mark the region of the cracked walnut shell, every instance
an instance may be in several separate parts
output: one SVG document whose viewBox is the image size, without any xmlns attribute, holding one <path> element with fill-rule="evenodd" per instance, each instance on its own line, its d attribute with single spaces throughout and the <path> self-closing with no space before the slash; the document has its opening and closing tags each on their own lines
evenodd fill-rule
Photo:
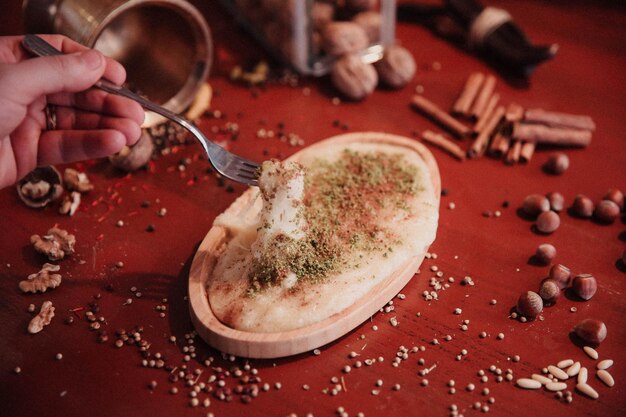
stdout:
<svg viewBox="0 0 626 417">
<path fill-rule="evenodd" d="M 49 263 L 45 263 L 40 271 L 34 274 L 29 275 L 27 280 L 24 280 L 19 283 L 19 287 L 21 291 L 27 293 L 45 292 L 48 289 L 52 289 L 57 287 L 61 284 L 62 278 L 60 274 L 56 274 L 60 269 L 60 265 L 54 265 Z"/>
<path fill-rule="evenodd" d="M 31 320 L 28 326 L 28 333 L 35 334 L 41 331 L 46 326 L 50 323 L 55 314 L 54 313 L 55 308 L 53 306 L 51 301 L 44 301 L 41 308 L 39 313 Z"/>
<path fill-rule="evenodd" d="M 19 181 L 16 187 L 19 198 L 29 207 L 36 208 L 44 207 L 50 202 L 60 197 L 63 192 L 63 188 L 61 182 L 61 175 L 53 166 L 39 167 L 32 171 Z"/>
<path fill-rule="evenodd" d="M 56 228 L 52 228 L 48 230 L 47 234 L 42 237 L 38 235 L 31 235 L 31 241 L 36 251 L 46 255 L 50 261 L 57 261 L 62 259 L 67 255 L 74 254 L 75 236 L 62 229 Z"/>
</svg>

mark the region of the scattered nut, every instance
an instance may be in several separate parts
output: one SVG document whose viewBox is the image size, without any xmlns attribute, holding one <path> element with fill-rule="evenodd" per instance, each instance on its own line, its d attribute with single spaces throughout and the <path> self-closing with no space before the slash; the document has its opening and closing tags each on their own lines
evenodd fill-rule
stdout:
<svg viewBox="0 0 626 417">
<path fill-rule="evenodd" d="M 571 272 L 569 268 L 561 264 L 556 264 L 551 267 L 549 274 L 549 278 L 555 281 L 559 284 L 560 289 L 564 289 L 568 287 L 571 281 Z"/>
<path fill-rule="evenodd" d="M 45 263 L 40 271 L 34 274 L 29 275 L 27 280 L 24 280 L 19 283 L 19 287 L 22 292 L 26 292 L 35 293 L 39 291 L 43 293 L 48 289 L 52 289 L 58 287 L 61 283 L 62 278 L 60 274 L 52 273 L 60 271 L 60 266 L 47 263 Z"/>
<path fill-rule="evenodd" d="M 520 296 L 518 300 L 517 307 L 517 311 L 524 316 L 528 318 L 535 318 L 543 309 L 543 301 L 541 297 L 536 293 L 532 291 L 527 291 Z"/>
<path fill-rule="evenodd" d="M 48 230 L 47 234 L 42 237 L 38 235 L 32 235 L 30 239 L 36 251 L 41 253 L 47 256 L 50 261 L 57 261 L 62 259 L 67 255 L 74 254 L 75 236 L 62 229 L 56 228 L 52 228 Z"/>
<path fill-rule="evenodd" d="M 594 217 L 598 220 L 604 223 L 613 223 L 617 219 L 620 214 L 620 207 L 614 202 L 610 200 L 601 200 L 597 205 L 594 211 Z"/>
<path fill-rule="evenodd" d="M 45 326 L 49 324 L 54 316 L 54 311 L 55 309 L 50 301 L 44 301 L 41 308 L 39 313 L 31 320 L 28 326 L 28 333 L 35 334 L 41 331 Z"/>
<path fill-rule="evenodd" d="M 548 198 L 550 205 L 550 209 L 556 212 L 559 212 L 563 210 L 564 206 L 564 198 L 562 194 L 558 192 L 549 192 L 546 197 Z"/>
<path fill-rule="evenodd" d="M 545 211 L 540 214 L 537 219 L 536 226 L 539 232 L 548 234 L 553 232 L 557 230 L 560 225 L 560 217 L 556 212 L 552 211 Z"/>
<path fill-rule="evenodd" d="M 538 216 L 540 213 L 550 211 L 550 205 L 549 201 L 545 196 L 538 194 L 530 194 L 525 198 L 523 202 L 522 211 L 529 216 L 534 217 Z"/>
<path fill-rule="evenodd" d="M 356 55 L 350 54 L 344 56 L 335 62 L 331 71 L 331 77 L 334 85 L 346 96 L 354 100 L 358 100 L 362 99 L 373 91 L 376 86 L 378 81 L 378 77 L 374 67 L 370 64 L 365 63 Z"/>
<path fill-rule="evenodd" d="M 594 211 L 594 205 L 592 200 L 584 195 L 580 194 L 575 197 L 573 204 L 572 209 L 575 214 L 580 217 L 587 218 L 591 217 Z"/>
<path fill-rule="evenodd" d="M 547 265 L 555 258 L 557 253 L 556 249 L 552 244 L 545 243 L 538 246 L 536 250 L 535 257 L 537 261 L 543 265 Z"/>
<path fill-rule="evenodd" d="M 623 192 L 621 190 L 617 189 L 609 189 L 602 199 L 605 200 L 609 200 L 614 202 L 615 203 L 619 206 L 620 210 L 623 210 L 625 201 Z"/>
<path fill-rule="evenodd" d="M 540 296 L 544 302 L 545 305 L 552 305 L 556 302 L 560 295 L 560 287 L 558 282 L 552 279 L 544 279 L 542 283 L 539 293 Z"/>
<path fill-rule="evenodd" d="M 67 194 L 60 206 L 59 211 L 60 214 L 66 214 L 70 216 L 73 216 L 77 210 L 81 202 L 81 194 L 76 191 L 72 191 L 69 196 Z"/>
<path fill-rule="evenodd" d="M 126 146 L 118 153 L 109 157 L 110 162 L 117 168 L 127 172 L 135 171 L 147 164 L 151 159 L 154 149 L 154 144 L 151 135 L 147 129 L 143 129 L 141 137 L 135 145 L 131 147 Z"/>
<path fill-rule="evenodd" d="M 590 344 L 597 345 L 601 343 L 606 338 L 607 334 L 607 327 L 602 321 L 588 318 L 582 321 L 575 326 L 574 331 L 577 336 L 585 342 Z"/>
<path fill-rule="evenodd" d="M 560 175 L 568 169 L 569 165 L 569 159 L 567 155 L 563 153 L 559 152 L 551 155 L 545 164 L 545 168 L 548 173 L 555 175 Z"/>
<path fill-rule="evenodd" d="M 76 191 L 80 193 L 85 193 L 93 190 L 94 186 L 90 182 L 86 174 L 75 170 L 70 168 L 66 168 L 64 172 L 63 178 L 66 188 L 71 191 Z"/>
<path fill-rule="evenodd" d="M 597 283 L 596 279 L 593 275 L 589 274 L 581 274 L 576 276 L 573 280 L 572 284 L 572 288 L 576 295 L 585 300 L 589 300 L 593 297 L 597 290 Z"/>
<path fill-rule="evenodd" d="M 45 206 L 50 202 L 60 197 L 63 192 L 60 174 L 53 166 L 37 168 L 29 173 L 21 180 L 17 183 L 17 193 L 21 200 L 28 206 L 34 208 L 40 208 Z"/>
<path fill-rule="evenodd" d="M 407 84 L 413 77 L 416 71 L 416 63 L 411 53 L 406 49 L 397 45 L 386 47 L 384 50 L 382 59 L 376 62 L 374 66 L 379 76 L 380 80 L 390 87 L 395 88 L 400 88 Z"/>
<path fill-rule="evenodd" d="M 354 22 L 338 21 L 334 21 L 326 24 L 321 33 L 323 40 L 323 47 L 326 52 L 331 55 L 338 56 L 359 51 L 367 47 L 369 42 L 368 37 L 364 29 Z"/>
</svg>

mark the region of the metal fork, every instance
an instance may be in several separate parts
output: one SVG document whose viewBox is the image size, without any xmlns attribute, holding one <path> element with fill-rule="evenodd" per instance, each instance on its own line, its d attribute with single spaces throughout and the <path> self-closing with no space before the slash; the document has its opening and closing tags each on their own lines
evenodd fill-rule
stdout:
<svg viewBox="0 0 626 417">
<path fill-rule="evenodd" d="M 206 152 L 208 159 L 213 166 L 222 176 L 241 183 L 254 186 L 258 186 L 258 176 L 259 164 L 242 158 L 227 151 L 207 138 L 191 121 L 154 103 L 127 89 L 116 85 L 101 78 L 94 86 L 109 93 L 126 97 L 139 103 L 144 108 L 159 114 L 177 123 L 189 131 L 201 144 Z M 25 49 L 37 56 L 47 56 L 59 55 L 63 53 L 37 35 L 25 35 L 22 43 Z"/>
</svg>

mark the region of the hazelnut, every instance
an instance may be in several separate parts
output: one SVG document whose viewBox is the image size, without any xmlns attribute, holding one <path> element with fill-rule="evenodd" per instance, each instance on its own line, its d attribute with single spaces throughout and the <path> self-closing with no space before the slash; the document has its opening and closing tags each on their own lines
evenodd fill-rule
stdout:
<svg viewBox="0 0 626 417">
<path fill-rule="evenodd" d="M 539 293 L 545 305 L 551 305 L 555 303 L 559 297 L 561 289 L 559 283 L 555 280 L 547 278 L 549 279 L 543 279 Z"/>
<path fill-rule="evenodd" d="M 555 153 L 550 156 L 544 166 L 546 171 L 551 174 L 556 175 L 560 175 L 568 169 L 569 165 L 569 159 L 567 155 L 563 153 L 559 152 L 560 153 Z"/>
<path fill-rule="evenodd" d="M 613 223 L 618 217 L 620 213 L 620 207 L 614 202 L 610 200 L 601 200 L 597 205 L 594 211 L 594 217 L 598 220 L 604 223 Z"/>
<path fill-rule="evenodd" d="M 622 191 L 618 189 L 609 189 L 602 199 L 604 200 L 608 200 L 612 201 L 618 205 L 621 211 L 624 209 L 624 195 Z"/>
<path fill-rule="evenodd" d="M 536 250 L 535 257 L 537 261 L 543 265 L 548 265 L 555 257 L 557 252 L 555 247 L 550 244 L 545 243 L 538 246 Z"/>
<path fill-rule="evenodd" d="M 378 80 L 377 74 L 373 66 L 362 61 L 360 57 L 354 54 L 350 54 L 344 56 L 335 62 L 331 71 L 331 77 L 334 85 L 338 89 L 346 96 L 354 100 L 358 100 L 362 99 L 373 91 L 377 84 Z"/>
<path fill-rule="evenodd" d="M 549 278 L 555 281 L 559 284 L 560 289 L 564 289 L 568 287 L 570 283 L 571 279 L 571 270 L 567 267 L 561 264 L 557 264 L 552 266 L 549 272 Z"/>
<path fill-rule="evenodd" d="M 548 199 L 550 205 L 550 209 L 556 212 L 559 212 L 563 210 L 564 206 L 564 198 L 562 194 L 558 192 L 551 192 L 546 195 Z"/>
<path fill-rule="evenodd" d="M 396 45 L 385 48 L 382 59 L 373 64 L 381 80 L 387 85 L 392 88 L 400 88 L 407 84 L 413 77 L 416 71 L 416 63 L 411 53 L 407 49 Z"/>
<path fill-rule="evenodd" d="M 552 211 L 547 211 L 541 213 L 538 217 L 536 223 L 537 230 L 543 233 L 551 233 L 557 230 L 560 225 L 560 217 L 556 212 Z"/>
<path fill-rule="evenodd" d="M 593 297 L 597 290 L 597 282 L 594 276 L 590 274 L 581 274 L 573 278 L 572 284 L 572 288 L 576 295 L 585 300 L 589 300 Z"/>
<path fill-rule="evenodd" d="M 592 216 L 594 209 L 594 205 L 592 200 L 584 195 L 580 194 L 575 197 L 572 207 L 573 212 L 579 217 L 588 218 Z"/>
<path fill-rule="evenodd" d="M 586 343 L 596 345 L 600 344 L 606 338 L 607 334 L 607 327 L 602 321 L 594 319 L 585 319 L 576 325 L 574 329 L 575 334 Z"/>
<path fill-rule="evenodd" d="M 545 196 L 538 194 L 530 194 L 524 199 L 522 208 L 523 212 L 529 216 L 534 217 L 538 216 L 540 213 L 550 211 L 550 205 L 549 201 Z"/>
<path fill-rule="evenodd" d="M 543 301 L 541 297 L 536 293 L 532 291 L 527 291 L 520 296 L 517 303 L 517 311 L 522 315 L 527 318 L 535 318 L 543 309 Z"/>
<path fill-rule="evenodd" d="M 116 167 L 127 172 L 135 171 L 144 166 L 150 161 L 154 148 L 154 144 L 151 136 L 148 130 L 144 129 L 141 136 L 136 144 L 131 147 L 126 146 L 118 153 L 109 157 L 110 162 Z"/>
<path fill-rule="evenodd" d="M 362 50 L 368 46 L 369 42 L 367 35 L 364 29 L 354 22 L 336 21 L 327 24 L 322 31 L 323 45 L 324 50 L 330 55 L 338 56 Z"/>
</svg>

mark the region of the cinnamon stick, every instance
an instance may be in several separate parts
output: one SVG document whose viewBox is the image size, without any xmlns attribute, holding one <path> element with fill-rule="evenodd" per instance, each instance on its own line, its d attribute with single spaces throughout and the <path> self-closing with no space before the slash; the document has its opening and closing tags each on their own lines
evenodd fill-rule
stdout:
<svg viewBox="0 0 626 417">
<path fill-rule="evenodd" d="M 461 138 L 468 135 L 471 129 L 455 119 L 446 112 L 440 108 L 434 103 L 430 101 L 421 95 L 414 95 L 411 102 L 413 107 L 438 123 L 452 134 Z"/>
<path fill-rule="evenodd" d="M 519 158 L 519 162 L 522 163 L 528 163 L 531 159 L 534 152 L 536 146 L 536 142 L 524 142 L 522 145 Z"/>
<path fill-rule="evenodd" d="M 478 119 L 483 114 L 485 110 L 489 100 L 493 93 L 495 86 L 496 82 L 496 78 L 492 75 L 488 75 L 485 80 L 481 87 L 479 92 L 470 110 L 470 114 L 473 119 Z"/>
<path fill-rule="evenodd" d="M 473 129 L 475 133 L 479 133 L 482 131 L 496 107 L 500 98 L 499 94 L 496 93 L 491 96 L 483 113 L 475 125 Z"/>
<path fill-rule="evenodd" d="M 534 123 L 541 123 L 552 127 L 556 127 L 578 129 L 594 131 L 596 126 L 591 117 L 583 115 L 577 115 L 548 111 L 541 109 L 529 109 L 525 111 L 524 120 L 525 122 Z"/>
<path fill-rule="evenodd" d="M 509 122 L 517 122 L 522 120 L 524 116 L 524 108 L 521 106 L 515 103 L 510 103 L 508 107 L 505 115 L 505 119 Z"/>
<path fill-rule="evenodd" d="M 502 136 L 502 138 L 498 145 L 498 149 L 497 153 L 501 156 L 507 154 L 510 148 L 511 143 L 511 139 L 510 138 L 506 136 Z"/>
<path fill-rule="evenodd" d="M 509 165 L 516 163 L 520 160 L 519 159 L 522 147 L 522 142 L 518 140 L 513 142 L 512 146 L 510 146 L 505 158 L 505 163 Z"/>
<path fill-rule="evenodd" d="M 574 146 L 585 147 L 589 145 L 591 141 L 592 135 L 591 131 L 574 129 L 550 127 L 545 125 L 529 124 L 517 122 L 513 124 L 513 131 L 512 136 L 516 139 L 524 141 L 540 143 L 563 146 Z"/>
<path fill-rule="evenodd" d="M 488 144 L 488 140 L 496 129 L 502 117 L 504 116 L 505 110 L 503 106 L 499 106 L 492 114 L 486 124 L 483 130 L 479 134 L 472 144 L 468 152 L 468 158 L 476 158 L 482 156 L 486 149 Z"/>
<path fill-rule="evenodd" d="M 470 108 L 476 97 L 483 82 L 485 77 L 482 73 L 475 72 L 469 76 L 460 95 L 452 108 L 452 112 L 454 115 L 469 116 Z"/>
<path fill-rule="evenodd" d="M 508 138 L 507 138 L 500 132 L 496 132 L 490 144 L 489 148 L 488 153 L 492 156 L 499 158 L 506 152 L 501 151 L 501 146 L 502 146 L 501 142 L 504 141 L 508 142 Z M 508 150 L 508 145 L 507 148 Z"/>
<path fill-rule="evenodd" d="M 448 139 L 444 135 L 428 130 L 422 132 L 421 138 L 425 141 L 434 145 L 446 151 L 461 161 L 465 160 L 465 151 L 459 146 L 455 143 Z"/>
</svg>

